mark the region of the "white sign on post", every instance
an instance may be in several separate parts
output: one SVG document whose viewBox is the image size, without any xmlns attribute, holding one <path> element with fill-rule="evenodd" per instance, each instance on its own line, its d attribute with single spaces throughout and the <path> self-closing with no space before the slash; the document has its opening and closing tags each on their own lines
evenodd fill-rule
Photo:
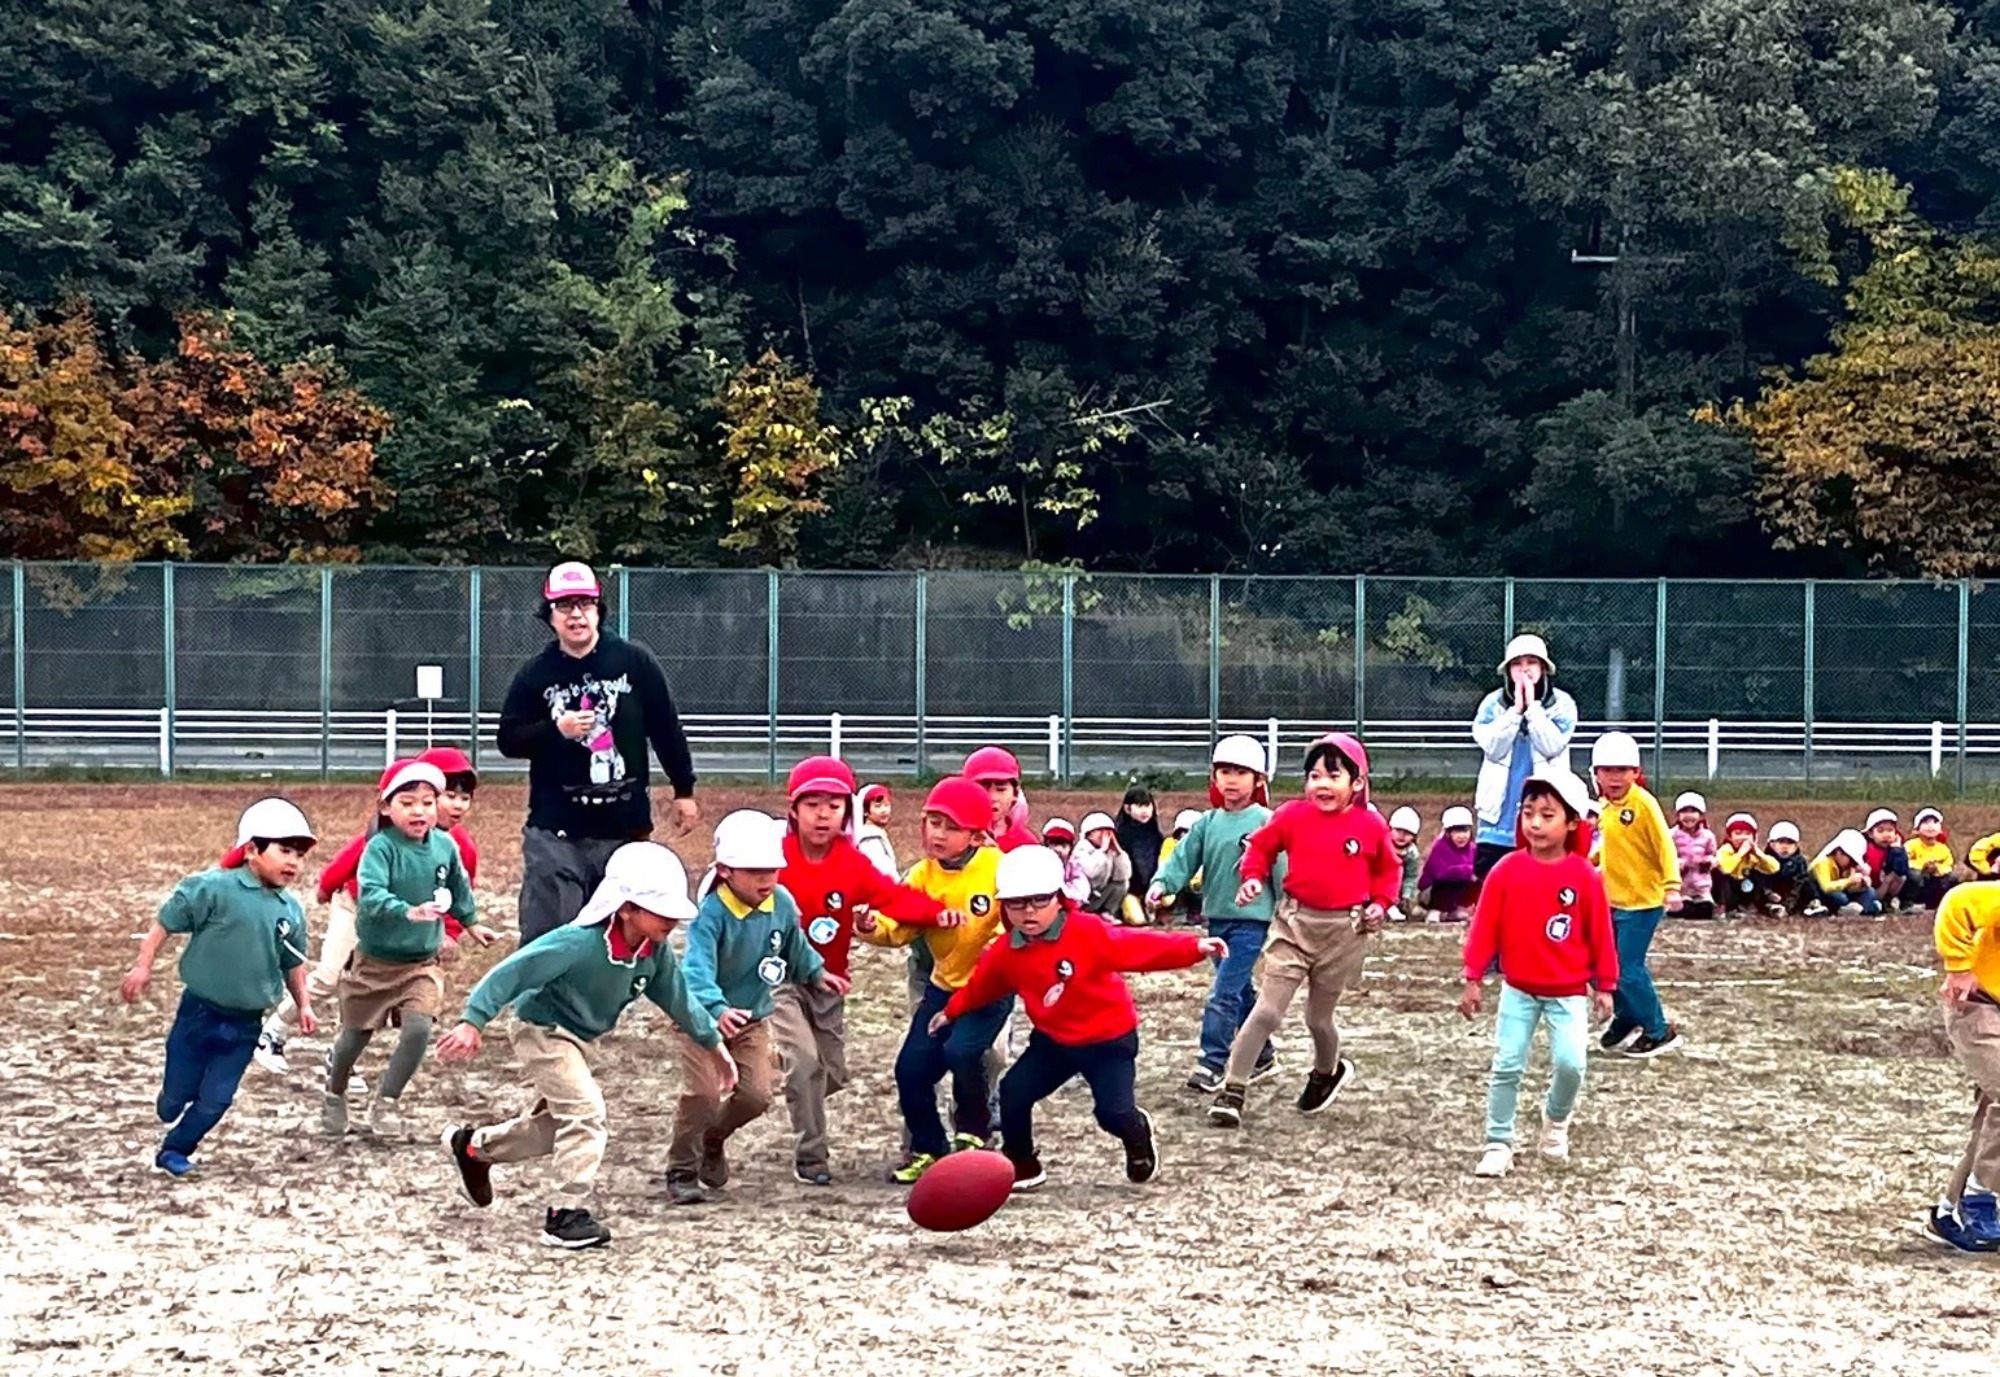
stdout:
<svg viewBox="0 0 2000 1377">
<path fill-rule="evenodd" d="M 443 697 L 443 667 L 438 665 L 418 665 L 416 669 L 416 696 L 426 702 L 426 748 L 434 744 L 433 733 L 433 715 L 435 702 Z"/>
</svg>

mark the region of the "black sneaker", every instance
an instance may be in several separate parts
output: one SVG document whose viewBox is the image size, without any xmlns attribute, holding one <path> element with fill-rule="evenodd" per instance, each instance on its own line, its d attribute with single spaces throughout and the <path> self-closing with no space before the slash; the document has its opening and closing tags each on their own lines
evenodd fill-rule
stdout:
<svg viewBox="0 0 2000 1377">
<path fill-rule="evenodd" d="M 1356 1075 L 1354 1064 L 1343 1057 L 1332 1074 L 1315 1071 L 1310 1073 L 1296 1103 L 1298 1110 L 1305 1114 L 1317 1114 L 1329 1108 L 1340 1093 L 1354 1082 Z"/>
<path fill-rule="evenodd" d="M 708 1197 L 703 1190 L 695 1172 L 684 1170 L 671 1170 L 666 1174 L 665 1183 L 670 1204 L 677 1206 L 693 1206 L 705 1203 Z"/>
<path fill-rule="evenodd" d="M 712 1132 L 704 1135 L 695 1174 L 700 1184 L 710 1188 L 719 1188 L 725 1186 L 731 1177 L 726 1152 L 726 1139 Z"/>
<path fill-rule="evenodd" d="M 1189 1076 L 1184 1084 L 1186 1089 L 1200 1093 L 1212 1094 L 1221 1089 L 1224 1082 L 1224 1075 L 1221 1070 L 1199 1065 Z"/>
<path fill-rule="evenodd" d="M 818 1187 L 830 1187 L 834 1181 L 826 1164 L 810 1165 L 795 1164 L 794 1173 L 796 1180 L 802 1184 Z"/>
<path fill-rule="evenodd" d="M 1627 1027 L 1623 1032 L 1618 1031 L 1618 1026 L 1615 1022 L 1608 1026 L 1598 1040 L 1600 1048 L 1608 1053 L 1620 1051 L 1640 1037 L 1643 1030 L 1636 1026 Z"/>
<path fill-rule="evenodd" d="M 1208 1111 L 1209 1121 L 1216 1126 L 1236 1127 L 1241 1125 L 1245 1100 L 1245 1086 L 1226 1084 L 1217 1094 Z"/>
<path fill-rule="evenodd" d="M 1150 1116 L 1141 1109 L 1138 1113 L 1142 1126 L 1138 1137 L 1124 1141 L 1127 1180 L 1138 1185 L 1152 1181 L 1157 1175 L 1159 1164 Z"/>
<path fill-rule="evenodd" d="M 1013 1161 L 1015 1177 L 1011 1190 L 1015 1193 L 1027 1193 L 1038 1189 L 1046 1183 L 1047 1175 L 1037 1155 L 1030 1155 L 1026 1159 Z"/>
<path fill-rule="evenodd" d="M 1662 1037 L 1656 1039 L 1648 1035 L 1642 1035 L 1623 1049 L 1624 1056 L 1636 1059 L 1650 1059 L 1678 1049 L 1682 1046 L 1683 1040 L 1676 1026 L 1669 1022 Z"/>
<path fill-rule="evenodd" d="M 587 1209 L 552 1209 L 547 1212 L 542 1239 L 550 1245 L 573 1250 L 587 1249 L 607 1244 L 611 1238 L 610 1231 L 594 1219 Z"/>
<path fill-rule="evenodd" d="M 471 1152 L 472 1130 L 465 1127 L 445 1128 L 441 1135 L 441 1142 L 451 1156 L 458 1173 L 461 1193 L 473 1205 L 483 1208 L 490 1206 L 494 1198 L 491 1185 L 489 1164 L 474 1157 Z"/>
<path fill-rule="evenodd" d="M 1275 1055 L 1269 1058 L 1256 1063 L 1253 1068 L 1247 1083 L 1253 1085 L 1278 1074 L 1279 1068 Z"/>
</svg>

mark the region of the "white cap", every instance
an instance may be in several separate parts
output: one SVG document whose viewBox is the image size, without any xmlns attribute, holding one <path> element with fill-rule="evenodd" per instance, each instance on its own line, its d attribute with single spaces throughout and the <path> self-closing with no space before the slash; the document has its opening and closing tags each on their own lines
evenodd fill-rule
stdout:
<svg viewBox="0 0 2000 1377">
<path fill-rule="evenodd" d="M 1593 744 L 1591 762 L 1592 768 L 1641 768 L 1641 758 L 1638 743 L 1628 732 L 1612 731 L 1599 736 Z"/>
<path fill-rule="evenodd" d="M 1046 846 L 1026 845 L 1007 853 L 1000 860 L 995 879 L 995 897 L 1002 900 L 1058 895 L 1063 891 L 1065 868 L 1062 858 Z"/>
<path fill-rule="evenodd" d="M 1863 831 L 1870 831 L 1879 824 L 1884 822 L 1899 824 L 1898 815 L 1892 810 L 1885 808 L 1878 808 L 1869 813 Z"/>
<path fill-rule="evenodd" d="M 723 817 L 714 829 L 715 864 L 748 870 L 778 870 L 784 867 L 784 824 L 778 819 L 757 810 L 738 810 Z"/>
<path fill-rule="evenodd" d="M 1530 777 L 1531 781 L 1543 783 L 1553 787 L 1570 812 L 1580 819 L 1587 816 L 1590 802 L 1590 791 L 1581 778 L 1567 769 L 1547 762 L 1536 767 Z"/>
<path fill-rule="evenodd" d="M 1854 862 L 1861 863 L 1866 860 L 1867 846 L 1866 839 L 1858 830 L 1846 829 L 1837 834 L 1827 845 L 1821 853 L 1823 857 L 1837 851 L 1844 853 Z"/>
<path fill-rule="evenodd" d="M 1396 809 L 1389 818 L 1389 827 L 1393 830 L 1401 830 L 1413 833 L 1421 832 L 1422 824 L 1420 814 L 1412 807 L 1404 806 Z"/>
<path fill-rule="evenodd" d="M 1514 660 L 1524 657 L 1533 657 L 1541 660 L 1551 673 L 1556 668 L 1542 636 L 1532 634 L 1518 634 L 1509 641 L 1503 659 L 1498 667 L 1503 674 Z"/>
<path fill-rule="evenodd" d="M 1250 770 L 1261 776 L 1269 776 L 1268 763 L 1263 745 L 1252 736 L 1238 734 L 1225 737 L 1218 741 L 1212 753 L 1211 766 L 1231 765 Z"/>
<path fill-rule="evenodd" d="M 399 765 L 382 781 L 378 799 L 385 801 L 401 789 L 419 783 L 429 784 L 438 794 L 444 792 L 446 785 L 444 773 L 434 765 L 420 760 L 409 760 Z"/>
<path fill-rule="evenodd" d="M 1706 816 L 1708 810 L 1705 798 L 1701 794 L 1692 791 L 1683 793 L 1676 798 L 1674 809 L 1676 813 L 1688 809 L 1692 809 Z"/>
<path fill-rule="evenodd" d="M 606 862 L 604 877 L 572 925 L 589 927 L 608 919 L 626 902 L 664 918 L 691 922 L 697 911 L 689 896 L 686 870 L 677 855 L 665 846 L 654 842 L 631 842 L 616 849 Z"/>
<path fill-rule="evenodd" d="M 1441 830 L 1448 831 L 1460 828 L 1472 828 L 1476 824 L 1471 810 L 1463 806 L 1453 806 L 1443 811 L 1440 824 Z"/>
<path fill-rule="evenodd" d="M 1725 833 L 1740 827 L 1747 828 L 1754 833 L 1758 827 L 1757 819 L 1751 814 L 1744 812 L 1739 812 L 1729 816 L 1725 824 Z"/>
<path fill-rule="evenodd" d="M 1116 824 L 1110 816 L 1100 811 L 1087 814 L 1083 819 L 1079 829 L 1080 835 L 1088 836 L 1092 832 L 1102 829 L 1115 830 Z"/>
<path fill-rule="evenodd" d="M 240 816 L 237 830 L 236 845 L 245 845 L 255 839 L 282 840 L 297 838 L 316 839 L 316 835 L 302 810 L 286 799 L 273 797 L 259 800 L 251 804 Z"/>
<path fill-rule="evenodd" d="M 1918 811 L 1913 820 L 1913 827 L 1921 827 L 1926 820 L 1934 820 L 1942 826 L 1944 819 L 1940 810 L 1932 807 L 1926 807 Z"/>
<path fill-rule="evenodd" d="M 550 602 L 579 597 L 601 598 L 601 590 L 597 577 L 587 564 L 575 560 L 554 565 L 546 577 L 543 592 L 544 599 Z"/>
<path fill-rule="evenodd" d="M 1796 844 L 1801 840 L 1799 830 L 1795 823 L 1788 821 L 1779 821 L 1772 826 L 1769 833 L 1768 840 L 1772 842 L 1783 841 L 1789 841 Z"/>
<path fill-rule="evenodd" d="M 1199 821 L 1202 815 L 1198 810 L 1190 809 L 1182 809 L 1174 817 L 1171 831 L 1178 832 L 1190 829 Z"/>
</svg>

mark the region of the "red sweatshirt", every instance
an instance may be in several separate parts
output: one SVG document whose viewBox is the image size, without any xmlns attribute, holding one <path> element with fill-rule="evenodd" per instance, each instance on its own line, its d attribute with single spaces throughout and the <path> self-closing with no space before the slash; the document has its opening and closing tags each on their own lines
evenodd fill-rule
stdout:
<svg viewBox="0 0 2000 1377">
<path fill-rule="evenodd" d="M 1041 838 L 1023 821 L 1017 821 L 1012 823 L 994 839 L 995 845 L 1003 854 L 1023 846 L 1041 844 Z"/>
<path fill-rule="evenodd" d="M 1616 987 L 1619 971 L 1612 921 L 1602 877 L 1586 858 L 1572 853 L 1555 862 L 1540 862 L 1525 851 L 1514 851 L 1501 860 L 1487 876 L 1465 938 L 1463 964 L 1467 981 L 1481 980 L 1497 955 L 1504 981 L 1525 993 L 1542 998 L 1561 998 L 1584 994 L 1591 987 L 1608 992 Z"/>
<path fill-rule="evenodd" d="M 1336 910 L 1377 903 L 1386 909 L 1398 900 L 1403 864 L 1390 839 L 1388 826 L 1379 813 L 1359 804 L 1335 813 L 1323 812 L 1310 800 L 1295 800 L 1282 805 L 1265 825 L 1251 835 L 1240 868 L 1240 878 L 1267 884 L 1279 853 L 1287 855 L 1286 895 L 1311 908 Z"/>
<path fill-rule="evenodd" d="M 1097 915 L 1081 912 L 1066 904 L 1061 923 L 1039 939 L 1009 932 L 987 946 L 969 980 L 948 1002 L 944 1011 L 953 1020 L 1017 992 L 1034 1027 L 1062 1045 L 1079 1046 L 1116 1039 L 1136 1029 L 1139 1016 L 1120 971 L 1160 971 L 1192 967 L 1203 960 L 1197 934 L 1109 926 Z"/>
<path fill-rule="evenodd" d="M 939 901 L 886 876 L 844 835 L 837 835 L 825 859 L 815 862 L 806 859 L 795 833 L 788 831 L 784 841 L 785 866 L 780 873 L 780 882 L 799 905 L 801 923 L 809 943 L 820 956 L 829 972 L 844 977 L 849 974 L 855 908 L 867 907 L 905 924 L 930 927 L 945 907 Z"/>
<path fill-rule="evenodd" d="M 373 833 L 368 831 L 354 838 L 328 861 L 317 880 L 317 894 L 321 904 L 330 903 L 336 892 L 344 891 L 358 903 L 358 868 L 360 860 Z M 479 858 L 478 849 L 467 829 L 459 824 L 448 833 L 458 848 L 469 882 L 477 882 Z M 463 927 L 454 917 L 446 916 L 445 935 L 455 941 L 463 935 Z"/>
</svg>

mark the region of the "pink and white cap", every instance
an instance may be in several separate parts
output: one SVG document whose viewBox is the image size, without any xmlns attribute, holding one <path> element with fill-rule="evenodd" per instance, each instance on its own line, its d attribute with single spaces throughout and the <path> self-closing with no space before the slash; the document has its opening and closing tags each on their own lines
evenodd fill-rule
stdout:
<svg viewBox="0 0 2000 1377">
<path fill-rule="evenodd" d="M 378 789 L 378 799 L 385 802 L 401 789 L 420 783 L 429 785 L 438 793 L 444 792 L 446 785 L 445 775 L 434 764 L 418 759 L 409 759 L 393 763 L 381 776 Z"/>
<path fill-rule="evenodd" d="M 601 590 L 597 577 L 588 565 L 579 561 L 569 561 L 555 565 L 549 572 L 545 580 L 543 596 L 546 601 L 554 602 L 570 598 L 601 598 Z"/>
</svg>

